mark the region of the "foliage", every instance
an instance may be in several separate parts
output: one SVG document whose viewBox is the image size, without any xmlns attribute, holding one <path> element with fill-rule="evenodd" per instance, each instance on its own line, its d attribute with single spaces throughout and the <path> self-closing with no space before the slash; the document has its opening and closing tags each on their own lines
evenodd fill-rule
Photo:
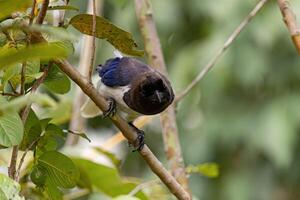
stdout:
<svg viewBox="0 0 300 200">
<path fill-rule="evenodd" d="M 129 55 L 137 56 L 141 56 L 144 54 L 143 51 L 139 50 L 134 50 L 134 48 L 138 46 L 137 45 L 132 38 L 131 34 L 119 28 L 104 18 L 102 17 L 97 16 L 96 21 L 96 25 L 97 25 L 96 29 L 95 36 L 101 39 L 105 39 L 122 52 Z M 80 14 L 82 15 L 77 15 L 72 18 L 70 22 L 70 24 L 84 34 L 93 35 L 92 26 L 92 20 L 93 16 L 92 15 L 84 14 Z"/>
<path fill-rule="evenodd" d="M 29 151 L 22 166 L 19 183 L 15 182 L 4 174 L 0 174 L 0 199 L 43 199 L 62 200 L 81 194 L 74 199 L 111 199 L 115 200 L 158 199 L 171 199 L 170 194 L 159 184 L 149 185 L 143 189 L 142 183 L 153 177 L 149 174 L 148 169 L 135 153 L 130 153 L 126 145 L 116 149 L 114 153 L 98 145 L 98 138 L 110 134 L 110 124 L 107 120 L 93 119 L 87 122 L 88 133 L 75 130 L 67 130 L 72 114 L 72 102 L 76 101 L 70 78 L 52 61 L 56 59 L 68 58 L 74 66 L 78 65 L 79 58 L 88 56 L 78 52 L 83 34 L 92 35 L 92 15 L 84 14 L 86 9 L 86 1 L 73 0 L 66 6 L 55 0 L 51 1 L 43 25 L 34 24 L 43 1 L 38 0 L 34 13 L 34 20 L 32 26 L 28 23 L 31 12 L 32 0 L 0 0 L 0 93 L 0 154 L 0 171 L 6 171 L 11 154 L 9 150 L 15 145 L 19 145 L 19 151 Z M 177 107 L 177 119 L 181 143 L 187 168 L 191 189 L 194 196 L 200 199 L 273 199 L 283 196 L 287 199 L 299 199 L 300 175 L 299 171 L 300 163 L 298 157 L 300 148 L 299 125 L 300 114 L 299 59 L 288 36 L 275 2 L 270 2 L 247 27 L 221 60 L 207 76 Z M 180 91 L 191 81 L 217 50 L 253 5 L 254 1 L 223 0 L 211 1 L 190 0 L 192 1 L 167 0 L 153 1 L 154 15 L 172 85 L 176 91 Z M 116 48 L 127 55 L 142 56 L 144 51 L 136 49 L 137 44 L 142 44 L 134 10 L 134 1 L 120 0 L 103 1 L 103 17 L 97 16 L 96 42 L 109 41 L 98 45 L 95 64 L 103 63 L 106 59 L 112 57 L 112 50 Z M 161 136 L 155 121 L 147 129 L 146 142 L 163 161 L 165 157 Z M 66 150 L 66 139 L 68 134 L 74 134 L 86 139 L 71 153 Z M 56 14 L 65 12 L 65 17 L 60 27 L 53 26 Z M 25 107 L 32 104 L 27 117 L 22 122 L 22 113 Z M 292 2 L 298 16 L 300 6 L 299 2 Z M 140 188 L 134 195 L 130 193 Z M 124 27 L 128 32 L 118 27 Z M 17 195 L 20 191 L 23 196 Z"/>
<path fill-rule="evenodd" d="M 21 189 L 20 185 L 16 182 L 12 180 L 8 177 L 6 175 L 0 174 L 0 199 L 3 200 L 7 200 L 11 199 L 18 200 L 24 200 L 24 197 L 19 196 L 19 193 Z"/>
</svg>

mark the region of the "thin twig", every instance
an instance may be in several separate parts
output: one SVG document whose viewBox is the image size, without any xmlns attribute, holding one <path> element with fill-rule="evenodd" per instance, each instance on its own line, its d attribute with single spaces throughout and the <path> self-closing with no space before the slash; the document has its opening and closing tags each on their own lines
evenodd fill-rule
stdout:
<svg viewBox="0 0 300 200">
<path fill-rule="evenodd" d="M 291 36 L 293 42 L 299 54 L 300 54 L 300 29 L 298 25 L 297 26 L 296 16 L 291 8 L 289 0 L 278 0 L 278 5 L 280 9 L 285 23 Z"/>
<path fill-rule="evenodd" d="M 137 185 L 135 188 L 128 193 L 128 196 L 133 196 L 135 195 L 140 191 L 150 186 L 155 184 L 159 184 L 159 182 L 160 184 L 159 179 L 154 179 L 156 180 L 152 180 L 145 182 L 142 183 Z"/>
<path fill-rule="evenodd" d="M 23 95 L 25 92 L 25 82 L 26 70 L 26 66 L 27 62 L 25 60 L 22 64 L 21 73 L 21 81 L 20 86 L 21 84 L 20 89 L 20 95 Z"/>
<path fill-rule="evenodd" d="M 90 194 L 90 190 L 88 189 L 82 189 L 74 191 L 73 191 L 69 193 L 64 195 L 63 198 L 65 200 L 70 200 L 77 199 L 81 197 L 83 197 L 89 194 Z"/>
<path fill-rule="evenodd" d="M 49 0 L 44 0 L 43 2 L 37 18 L 36 21 L 37 24 L 42 24 L 46 15 L 47 9 L 49 4 Z"/>
<path fill-rule="evenodd" d="M 14 146 L 13 148 L 12 159 L 9 169 L 11 174 L 11 176 L 9 176 L 15 180 L 17 180 L 17 176 L 15 176 L 20 174 L 21 165 L 20 167 L 20 164 L 17 172 L 16 170 L 16 159 L 14 162 L 13 158 L 16 157 L 17 157 L 18 151 L 18 146 Z M 48 71 L 52 64 L 52 62 L 49 62 L 49 66 L 44 68 L 44 70 L 43 74 L 40 78 L 36 80 L 32 87 L 31 92 L 31 93 L 35 93 L 37 89 L 42 83 L 48 74 Z M 25 108 L 23 109 L 21 113 L 21 118 L 24 125 L 29 114 L 31 106 L 31 104 L 27 104 Z M 16 151 L 17 153 L 14 152 Z"/>
<path fill-rule="evenodd" d="M 260 0 L 256 5 L 254 8 L 239 25 L 233 32 L 226 41 L 221 49 L 219 49 L 215 55 L 204 67 L 193 81 L 181 92 L 177 95 L 175 99 L 175 103 L 177 103 L 183 98 L 196 86 L 198 82 L 202 80 L 203 78 L 216 63 L 225 52 L 230 45 L 232 44 L 241 32 L 246 26 L 261 9 L 265 4 L 268 0 Z"/>
<path fill-rule="evenodd" d="M 96 5 L 95 0 L 92 0 L 93 4 L 93 17 L 92 34 L 92 44 L 91 48 L 92 48 L 90 60 L 90 64 L 88 76 L 89 81 L 91 82 L 91 80 L 93 72 L 94 56 L 95 58 L 96 43 L 95 45 L 96 39 L 95 37 L 96 33 Z"/>
<path fill-rule="evenodd" d="M 34 17 L 34 15 L 36 4 L 36 0 L 33 0 L 31 12 L 29 21 L 29 25 L 32 25 Z"/>
<path fill-rule="evenodd" d="M 12 96 L 17 97 L 21 95 L 17 93 L 15 93 L 5 92 L 1 92 L 1 95 L 6 96 Z"/>
<path fill-rule="evenodd" d="M 8 82 L 13 92 L 13 93 L 18 94 L 18 93 L 12 84 L 10 80 Z"/>
<path fill-rule="evenodd" d="M 49 62 L 49 63 L 48 67 L 45 67 L 43 71 L 43 75 L 38 79 L 35 82 L 32 87 L 30 93 L 31 91 L 31 94 L 35 93 L 40 85 L 41 85 L 47 76 L 50 68 L 51 68 L 52 64 L 52 62 Z M 22 121 L 24 121 L 25 122 L 27 118 L 31 108 L 31 104 L 28 104 L 24 109 L 22 113 L 22 117 L 21 115 Z"/>
<path fill-rule="evenodd" d="M 8 173 L 10 178 L 14 180 L 17 180 L 15 179 L 16 177 L 16 166 L 18 154 L 18 145 L 14 145 L 16 146 L 13 146 L 11 158 L 10 164 L 8 168 Z"/>
<path fill-rule="evenodd" d="M 33 146 L 33 145 L 37 143 L 40 138 L 41 137 L 39 137 L 35 139 L 26 149 L 22 155 L 22 156 L 19 163 L 16 173 L 16 178 L 17 182 L 19 181 L 21 168 L 24 162 L 25 158 L 27 154 Z"/>
<path fill-rule="evenodd" d="M 80 110 L 81 106 L 85 103 L 86 98 L 85 94 L 81 91 L 81 89 L 77 87 L 75 93 L 75 97 L 73 98 L 77 100 L 73 102 L 71 119 L 70 122 L 69 129 L 78 131 L 79 132 L 85 132 L 86 119 L 81 116 L 81 112 Z M 82 44 L 78 70 L 83 76 L 90 77 L 90 71 L 92 64 L 90 64 L 91 62 L 91 55 L 94 54 L 93 50 L 94 38 L 90 36 L 84 35 L 82 40 L 83 40 Z M 78 143 L 79 139 L 78 135 L 68 134 L 65 145 L 75 145 Z M 103 0 L 99 0 L 97 1 L 96 2 L 96 15 L 101 15 L 102 11 L 103 4 Z M 87 9 L 87 13 L 93 13 L 93 0 L 89 0 L 88 3 Z"/>
<path fill-rule="evenodd" d="M 174 105 L 171 105 L 167 110 L 160 115 L 161 120 L 164 145 L 167 158 L 172 174 L 176 179 L 183 187 L 187 191 L 189 191 L 188 180 L 185 171 L 185 167 L 184 162 L 182 156 L 182 151 L 180 145 L 178 134 L 178 130 L 176 121 L 175 110 Z M 165 64 L 161 47 L 155 24 L 153 17 L 153 13 L 150 0 L 137 0 L 135 1 L 137 17 L 139 22 L 140 29 L 144 40 L 144 43 L 149 62 L 152 67 L 156 67 L 158 70 L 167 75 L 166 65 Z"/>
<path fill-rule="evenodd" d="M 148 147 L 146 144 L 141 151 L 138 151 L 143 158 L 151 169 L 161 180 L 176 197 L 181 200 L 189 200 L 190 198 L 189 194 L 187 193 L 175 179 L 164 167 L 162 164 L 155 156 Z M 55 62 L 63 72 L 67 74 L 82 90 L 101 110 L 107 110 L 108 106 L 107 101 L 99 94 L 97 90 L 88 80 L 88 79 L 83 76 L 71 65 L 65 60 L 55 60 Z M 137 138 L 137 134 L 132 127 L 128 125 L 127 121 L 126 121 L 117 114 L 110 118 L 113 123 L 120 129 L 129 142 L 133 144 L 136 142 L 134 142 Z"/>
</svg>

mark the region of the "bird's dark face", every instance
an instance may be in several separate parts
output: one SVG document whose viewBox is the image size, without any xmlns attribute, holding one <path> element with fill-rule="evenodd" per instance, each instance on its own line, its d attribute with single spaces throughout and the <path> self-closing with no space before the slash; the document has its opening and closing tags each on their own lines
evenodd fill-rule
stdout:
<svg viewBox="0 0 300 200">
<path fill-rule="evenodd" d="M 130 90 L 126 93 L 123 98 L 126 104 L 132 109 L 142 114 L 147 115 L 153 115 L 161 112 L 167 108 L 172 102 L 174 98 L 174 94 L 171 86 L 168 80 L 160 73 L 156 72 L 157 73 L 146 74 L 143 76 L 135 78 L 137 79 L 132 85 Z"/>
</svg>

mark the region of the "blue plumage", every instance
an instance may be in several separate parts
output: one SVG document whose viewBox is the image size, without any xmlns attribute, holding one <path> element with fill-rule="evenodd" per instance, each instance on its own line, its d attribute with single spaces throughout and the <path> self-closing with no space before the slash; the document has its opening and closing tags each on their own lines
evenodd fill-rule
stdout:
<svg viewBox="0 0 300 200">
<path fill-rule="evenodd" d="M 98 73 L 101 78 L 102 83 L 103 83 L 107 86 L 111 87 L 122 86 L 128 85 L 128 84 L 130 81 L 130 76 L 124 73 L 124 70 L 122 70 L 122 66 L 120 66 L 121 58 L 117 57 L 112 59 L 107 60 L 105 64 L 103 66 L 99 66 L 99 68 L 97 68 Z"/>
</svg>

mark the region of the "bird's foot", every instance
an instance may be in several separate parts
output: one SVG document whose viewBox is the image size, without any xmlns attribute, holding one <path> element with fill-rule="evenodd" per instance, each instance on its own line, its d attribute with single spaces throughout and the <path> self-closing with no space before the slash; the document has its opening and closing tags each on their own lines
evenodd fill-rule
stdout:
<svg viewBox="0 0 300 200">
<path fill-rule="evenodd" d="M 132 125 L 134 124 L 130 122 L 129 125 L 134 128 L 137 133 L 137 137 L 135 141 L 133 142 L 133 146 L 137 148 L 133 150 L 132 151 L 132 152 L 139 151 L 141 151 L 143 148 L 145 144 L 145 133 L 144 131 L 139 129 L 134 125 Z M 129 143 L 129 146 L 131 146 L 131 143 Z"/>
<path fill-rule="evenodd" d="M 105 111 L 103 112 L 103 116 L 104 118 L 109 117 L 113 117 L 115 115 L 116 111 L 116 101 L 112 98 L 108 98 L 107 100 L 109 104 L 109 108 Z"/>
</svg>

